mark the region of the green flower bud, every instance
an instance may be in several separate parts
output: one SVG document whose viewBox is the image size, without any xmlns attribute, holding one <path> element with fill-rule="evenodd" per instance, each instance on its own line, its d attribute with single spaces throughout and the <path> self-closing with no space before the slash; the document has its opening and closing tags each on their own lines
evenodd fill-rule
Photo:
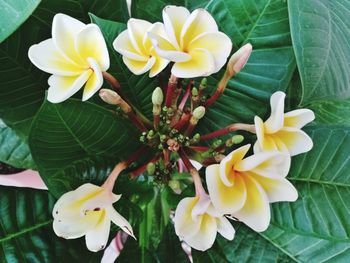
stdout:
<svg viewBox="0 0 350 263">
<path fill-rule="evenodd" d="M 154 163 L 150 162 L 149 164 L 148 162 L 146 169 L 149 175 L 153 175 L 155 171 L 156 167 Z"/>
<path fill-rule="evenodd" d="M 163 102 L 164 97 L 163 94 L 162 89 L 159 87 L 158 87 L 153 91 L 152 96 L 152 101 L 153 105 L 158 105 L 160 106 Z"/>
<path fill-rule="evenodd" d="M 194 109 L 193 113 L 193 117 L 197 119 L 198 120 L 202 118 L 203 118 L 203 117 L 205 114 L 205 108 L 202 106 L 197 107 L 196 109 Z"/>
<path fill-rule="evenodd" d="M 204 90 L 206 88 L 207 84 L 207 78 L 203 78 L 200 83 L 199 89 L 202 90 Z"/>
<path fill-rule="evenodd" d="M 198 89 L 195 87 L 193 87 L 191 93 L 193 97 L 197 97 L 198 95 Z"/>
<path fill-rule="evenodd" d="M 234 136 L 233 136 L 231 140 L 232 140 L 233 144 L 241 144 L 239 143 L 243 142 L 244 138 L 244 136 L 240 135 L 236 135 Z"/>
</svg>

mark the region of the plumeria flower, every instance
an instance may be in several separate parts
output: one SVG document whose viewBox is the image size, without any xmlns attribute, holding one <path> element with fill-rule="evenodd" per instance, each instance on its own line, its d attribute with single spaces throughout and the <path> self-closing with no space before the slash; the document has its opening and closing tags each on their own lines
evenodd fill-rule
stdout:
<svg viewBox="0 0 350 263">
<path fill-rule="evenodd" d="M 290 155 L 276 151 L 265 152 L 261 152 L 248 157 L 244 158 L 251 145 L 245 145 L 235 150 L 228 155 L 218 164 L 211 165 L 206 168 L 206 177 L 207 185 L 210 197 L 215 208 L 220 212 L 224 214 L 230 214 L 246 224 L 254 230 L 259 232 L 267 229 L 270 221 L 270 210 L 269 203 L 284 201 L 294 201 L 298 198 L 298 193 L 292 184 L 285 178 L 290 168 Z"/>
<path fill-rule="evenodd" d="M 86 243 L 88 249 L 95 252 L 104 248 L 108 240 L 111 221 L 128 234 L 134 237 L 132 228 L 126 219 L 122 216 L 114 209 L 112 204 L 120 199 L 120 195 L 116 195 L 107 189 L 106 188 L 87 183 L 74 190 L 62 195 L 55 205 L 53 211 L 54 220 L 53 225 L 54 232 L 59 236 L 68 239 L 73 239 L 81 237 L 85 235 Z"/>
<path fill-rule="evenodd" d="M 156 52 L 162 57 L 171 61 L 176 62 L 172 68 L 172 74 L 181 78 L 189 78 L 210 75 L 220 70 L 225 63 L 231 51 L 232 45 L 230 38 L 223 33 L 218 31 L 218 27 L 212 16 L 204 9 L 197 9 L 190 13 L 186 8 L 177 6 L 166 6 L 163 11 L 163 18 L 165 29 L 167 36 L 163 36 L 151 31 L 148 34 L 151 39 Z"/>
<path fill-rule="evenodd" d="M 104 38 L 98 26 L 93 24 L 85 24 L 73 18 L 63 14 L 56 14 L 53 20 L 52 31 L 52 38 L 48 39 L 30 47 L 28 55 L 32 63 L 40 69 L 53 75 L 48 80 L 49 85 L 48 96 L 48 100 L 53 103 L 59 103 L 69 98 L 84 86 L 83 97 L 83 101 L 89 99 L 102 86 L 103 82 L 102 72 L 106 71 L 110 65 L 109 55 Z"/>
<path fill-rule="evenodd" d="M 180 201 L 176 209 L 174 221 L 175 221 L 175 230 L 177 235 L 182 238 L 187 244 L 196 249 L 203 251 L 209 249 L 214 243 L 217 233 L 218 232 L 224 237 L 229 240 L 233 240 L 235 233 L 235 231 L 233 227 L 226 217 L 216 211 L 211 202 L 209 196 L 205 195 L 185 198 Z"/>
<path fill-rule="evenodd" d="M 289 152 L 291 156 L 306 152 L 312 149 L 313 143 L 310 137 L 300 129 L 316 118 L 312 110 L 306 109 L 299 109 L 284 113 L 284 105 L 285 93 L 278 91 L 273 94 L 270 99 L 271 111 L 271 115 L 264 123 L 260 117 L 255 116 L 255 126 L 257 137 L 257 141 L 254 146 L 254 152 L 276 150 Z"/>
<path fill-rule="evenodd" d="M 158 22 L 153 24 L 144 20 L 130 18 L 128 21 L 126 30 L 119 34 L 113 43 L 114 49 L 123 56 L 122 58 L 125 64 L 133 74 L 139 75 L 149 71 L 149 77 L 153 77 L 159 73 L 168 65 L 169 61 L 159 56 L 155 51 L 150 40 L 147 35 L 147 32 L 151 31 L 161 36 L 165 37 L 165 32 L 164 25 Z"/>
</svg>

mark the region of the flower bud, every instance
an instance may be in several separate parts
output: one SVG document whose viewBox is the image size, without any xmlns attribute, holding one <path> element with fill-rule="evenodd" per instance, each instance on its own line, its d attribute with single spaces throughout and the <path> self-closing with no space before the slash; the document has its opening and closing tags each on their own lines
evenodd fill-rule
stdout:
<svg viewBox="0 0 350 263">
<path fill-rule="evenodd" d="M 121 98 L 115 91 L 108 89 L 102 89 L 99 91 L 99 95 L 102 100 L 107 103 L 111 105 L 118 105 L 120 102 L 120 98 Z"/>
<path fill-rule="evenodd" d="M 207 86 L 207 78 L 203 78 L 200 83 L 199 88 L 200 90 L 204 90 Z"/>
<path fill-rule="evenodd" d="M 162 89 L 159 87 L 158 87 L 153 91 L 152 96 L 152 101 L 153 105 L 158 105 L 160 106 L 163 102 L 164 97 L 163 94 Z"/>
<path fill-rule="evenodd" d="M 149 175 L 153 175 L 155 171 L 156 167 L 154 163 L 151 162 L 147 164 L 147 168 L 146 169 Z"/>
<path fill-rule="evenodd" d="M 229 60 L 227 67 L 227 71 L 229 72 L 230 77 L 231 77 L 238 73 L 243 69 L 249 58 L 251 54 L 252 50 L 252 45 L 249 43 L 242 47 L 237 51 L 233 54 Z"/>
<path fill-rule="evenodd" d="M 233 136 L 231 140 L 232 140 L 233 144 L 241 144 L 239 143 L 243 142 L 244 138 L 242 135 L 237 135 Z"/>
<path fill-rule="evenodd" d="M 193 117 L 197 119 L 198 120 L 199 120 L 204 117 L 205 113 L 205 108 L 202 106 L 197 107 L 196 109 L 194 109 L 193 113 Z"/>
<path fill-rule="evenodd" d="M 191 92 L 191 93 L 193 97 L 197 97 L 198 95 L 198 89 L 195 87 L 194 87 Z"/>
</svg>

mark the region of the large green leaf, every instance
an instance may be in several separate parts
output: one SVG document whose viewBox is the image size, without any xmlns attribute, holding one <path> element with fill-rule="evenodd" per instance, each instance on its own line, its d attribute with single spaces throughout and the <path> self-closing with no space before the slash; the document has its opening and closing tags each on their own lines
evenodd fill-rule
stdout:
<svg viewBox="0 0 350 263">
<path fill-rule="evenodd" d="M 0 20 L 0 43 L 3 41 L 11 34 L 26 20 L 39 4 L 41 0 L 18 0 L 14 1 L 2 0 L 0 2 L 1 15 Z"/>
<path fill-rule="evenodd" d="M 26 141 L 22 138 L 18 136 L 14 130 L 6 126 L 0 118 L 0 161 L 8 164 L 15 167 L 20 168 L 34 168 L 36 167 L 31 155 L 29 147 Z"/>
<path fill-rule="evenodd" d="M 59 238 L 55 235 L 52 229 L 52 218 L 51 211 L 55 201 L 54 198 L 45 191 L 35 191 L 31 189 L 25 189 L 4 187 L 0 187 L 0 261 L 5 262 L 17 263 L 22 262 L 43 263 L 62 262 L 75 262 L 82 260 L 85 262 L 99 262 L 99 258 L 101 257 L 101 253 L 92 253 L 87 250 L 83 239 L 72 241 Z"/>
<path fill-rule="evenodd" d="M 147 74 L 141 76 L 137 76 L 131 73 L 125 65 L 123 61 L 121 56 L 115 51 L 112 45 L 113 42 L 119 33 L 126 29 L 126 25 L 121 23 L 105 20 L 91 14 L 90 16 L 93 23 L 97 24 L 101 29 L 106 40 L 109 51 L 111 62 L 111 64 L 109 72 L 117 78 L 121 85 L 123 92 L 132 103 L 135 107 L 147 116 L 152 117 L 152 108 L 151 95 L 154 89 L 159 85 L 156 79 L 154 77 L 153 79 L 149 78 Z"/>
<path fill-rule="evenodd" d="M 45 91 L 48 87 L 47 81 L 48 75 L 37 69 L 29 60 L 27 54 L 29 47 L 51 37 L 51 25 L 53 17 L 56 13 L 64 13 L 88 23 L 88 12 L 90 11 L 105 18 L 109 18 L 124 22 L 128 16 L 125 0 L 108 0 L 103 2 L 96 0 L 77 0 L 73 1 L 69 0 L 58 1 L 54 0 L 44 0 L 30 17 L 19 29 L 0 45 L 0 117 L 8 124 L 12 127 L 23 132 L 24 134 L 28 133 L 31 121 L 43 101 L 45 95 Z M 17 1 L 10 1 L 11 3 Z"/>
<path fill-rule="evenodd" d="M 40 174 L 50 190 L 50 192 L 57 196 L 77 187 L 83 183 L 88 182 L 99 184 L 104 180 L 111 167 L 135 149 L 138 141 L 135 136 L 135 132 L 126 119 L 122 119 L 108 110 L 94 104 L 74 99 L 70 99 L 65 102 L 58 104 L 53 104 L 47 101 L 42 106 L 33 122 L 29 140 L 29 144 L 35 161 L 39 169 Z"/>
<path fill-rule="evenodd" d="M 312 101 L 331 98 L 342 98 L 350 96 L 350 62 L 350 22 L 349 18 L 350 14 L 350 0 L 337 1 L 321 0 L 294 0 L 288 2 L 289 8 L 291 31 L 294 49 L 303 86 L 302 105 Z"/>
<path fill-rule="evenodd" d="M 299 199 L 293 203 L 280 203 L 272 205 L 273 217 L 270 228 L 261 235 L 299 262 L 348 262 L 350 254 L 350 224 L 349 217 L 350 205 L 348 201 L 350 197 L 350 160 L 349 156 L 350 140 L 350 128 L 342 126 L 337 127 L 327 126 L 315 126 L 307 129 L 315 144 L 313 149 L 309 153 L 298 156 L 293 159 L 289 177 L 299 191 Z"/>
</svg>

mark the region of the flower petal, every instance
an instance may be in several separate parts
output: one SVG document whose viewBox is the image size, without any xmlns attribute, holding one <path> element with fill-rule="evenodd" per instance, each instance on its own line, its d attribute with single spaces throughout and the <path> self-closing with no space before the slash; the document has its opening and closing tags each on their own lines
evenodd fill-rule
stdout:
<svg viewBox="0 0 350 263">
<path fill-rule="evenodd" d="M 123 61 L 130 71 L 136 75 L 140 75 L 148 71 L 152 68 L 156 61 L 156 59 L 155 57 L 151 57 L 148 61 L 139 61 L 128 59 L 127 57 L 123 57 Z"/>
<path fill-rule="evenodd" d="M 104 249 L 107 243 L 109 235 L 110 229 L 110 221 L 107 215 L 105 210 L 103 210 L 102 212 L 101 210 L 101 215 L 99 221 L 94 228 L 93 228 L 88 232 L 86 234 L 85 238 L 87 247 L 90 251 L 95 252 Z"/>
<path fill-rule="evenodd" d="M 132 18 L 130 18 L 127 23 L 128 32 L 130 39 L 131 42 L 135 50 L 144 55 L 147 55 L 145 51 L 145 49 L 143 45 L 143 40 L 145 35 L 151 27 L 153 25 L 149 22 L 144 20 Z"/>
<path fill-rule="evenodd" d="M 190 15 L 190 13 L 185 7 L 168 5 L 170 6 L 166 6 L 163 10 L 163 19 L 165 27 L 165 29 L 170 41 L 176 49 L 180 49 L 181 29 L 182 31 L 183 26 L 187 19 Z"/>
<path fill-rule="evenodd" d="M 211 203 L 211 201 L 208 195 L 206 194 L 202 194 L 199 198 L 199 199 L 195 206 L 193 207 L 192 212 L 192 218 L 194 221 L 197 220 L 198 216 L 202 215 L 203 214 L 207 211 L 209 206 Z"/>
<path fill-rule="evenodd" d="M 280 91 L 273 93 L 270 99 L 271 110 L 271 114 L 264 124 L 266 133 L 274 133 L 281 129 L 283 127 L 284 119 L 284 105 L 285 93 Z"/>
<path fill-rule="evenodd" d="M 85 66 L 87 65 L 87 62 L 82 59 L 75 49 L 75 39 L 78 33 L 84 29 L 86 25 L 78 20 L 64 14 L 59 13 L 54 16 L 52 27 L 52 38 L 55 45 L 62 53 L 67 59 L 78 65 Z"/>
<path fill-rule="evenodd" d="M 189 245 L 194 248 L 201 251 L 204 251 L 210 248 L 213 244 L 215 240 L 217 232 L 217 228 L 216 219 L 207 214 L 204 214 L 201 221 L 199 225 L 199 229 L 196 233 L 195 235 L 190 236 L 186 236 L 184 237 L 184 241 Z"/>
<path fill-rule="evenodd" d="M 169 63 L 169 61 L 158 56 L 156 57 L 155 58 L 155 62 L 150 70 L 149 75 L 151 78 L 155 76 L 161 72 Z"/>
<path fill-rule="evenodd" d="M 131 60 L 143 61 L 147 61 L 149 59 L 148 58 L 139 53 L 133 46 L 129 36 L 128 30 L 125 30 L 117 36 L 113 43 L 113 47 L 117 52 Z"/>
<path fill-rule="evenodd" d="M 88 58 L 93 58 L 99 65 L 102 71 L 106 71 L 110 66 L 110 62 L 108 50 L 103 36 L 101 31 L 97 25 L 93 24 L 89 24 L 82 30 L 78 33 L 76 39 L 75 43 L 75 47 L 80 56 L 85 60 L 88 60 Z"/>
<path fill-rule="evenodd" d="M 276 136 L 283 142 L 288 149 L 291 156 L 298 155 L 298 154 L 307 152 L 311 150 L 313 146 L 313 142 L 311 138 L 304 132 L 298 129 L 286 127 L 281 130 L 274 136 Z"/>
<path fill-rule="evenodd" d="M 263 122 L 260 117 L 256 116 L 255 116 L 254 120 L 256 133 L 257 137 L 257 142 L 259 146 L 260 147 L 255 146 L 255 150 L 253 151 L 258 151 L 259 147 L 261 150 L 268 151 L 278 150 L 278 148 L 272 137 L 265 133 L 265 127 Z"/>
<path fill-rule="evenodd" d="M 208 191 L 212 202 L 215 208 L 222 214 L 229 214 L 233 213 L 237 211 L 243 207 L 246 201 L 247 195 L 245 184 L 243 178 L 239 175 L 235 175 L 235 182 L 233 186 L 226 186 L 222 181 L 220 177 L 220 166 L 217 164 L 207 166 L 206 171 L 206 179 Z"/>
<path fill-rule="evenodd" d="M 219 31 L 216 23 L 212 16 L 211 16 L 209 12 L 204 9 L 195 9 L 188 18 L 183 26 L 181 33 L 181 41 L 180 45 L 182 50 L 186 50 L 191 41 L 192 40 L 201 34 L 206 32 L 208 33 L 215 32 Z"/>
<path fill-rule="evenodd" d="M 268 197 L 270 203 L 283 201 L 287 201 L 292 202 L 296 201 L 298 197 L 298 193 L 294 186 L 286 179 L 285 178 L 279 179 L 273 179 L 260 176 L 256 175 L 252 175 L 254 178 L 263 188 Z"/>
<path fill-rule="evenodd" d="M 96 218 L 96 221 L 89 221 L 80 216 L 76 216 L 75 218 L 70 218 L 71 221 L 54 220 L 53 223 L 53 229 L 55 233 L 58 237 L 61 237 L 67 239 L 73 239 L 81 237 L 85 235 L 91 228 L 95 226 L 98 221 L 98 218 Z"/>
<path fill-rule="evenodd" d="M 235 235 L 235 230 L 232 225 L 226 217 L 222 216 L 222 217 L 216 219 L 217 221 L 217 230 L 222 236 L 228 240 L 233 240 Z"/>
<path fill-rule="evenodd" d="M 185 62 L 176 62 L 172 68 L 171 73 L 177 77 L 182 78 L 191 78 L 203 76 L 207 76 L 214 72 L 216 68 L 215 67 L 215 62 L 213 57 L 207 50 L 203 49 L 195 49 L 190 51 L 189 55 L 191 56 L 191 59 Z"/>
<path fill-rule="evenodd" d="M 268 198 L 262 187 L 251 177 L 247 176 L 244 176 L 244 179 L 247 190 L 247 198 L 244 206 L 238 211 L 231 215 L 237 218 L 255 231 L 261 232 L 266 230 L 270 222 L 270 210 Z"/>
<path fill-rule="evenodd" d="M 212 54 L 215 61 L 216 70 L 212 73 L 214 73 L 220 70 L 226 62 L 229 55 L 231 51 L 232 45 L 230 38 L 222 32 L 214 32 L 212 33 L 204 33 L 200 35 L 191 41 L 189 45 L 189 50 L 198 48 L 202 48 L 208 50 Z"/>
<path fill-rule="evenodd" d="M 83 68 L 68 60 L 61 54 L 61 52 L 57 50 L 54 44 L 52 39 L 48 39 L 30 47 L 28 54 L 29 58 L 34 65 L 40 69 L 48 73 L 63 76 L 74 76 L 79 75 L 83 72 Z"/>
<path fill-rule="evenodd" d="M 288 174 L 290 166 L 290 155 L 276 151 L 269 151 L 267 152 L 263 151 L 258 153 L 257 153 L 248 157 L 237 163 L 236 162 L 235 169 L 241 172 L 246 172 L 246 171 L 255 173 L 266 177 L 273 178 L 284 178 Z"/>
<path fill-rule="evenodd" d="M 129 235 L 135 238 L 134 233 L 133 235 L 133 230 L 129 222 L 112 207 L 114 206 L 110 206 L 106 208 L 106 209 L 110 218 L 112 222 L 118 226 L 125 232 Z"/>
<path fill-rule="evenodd" d="M 248 151 L 250 147 L 250 144 L 247 144 L 233 151 L 224 158 L 220 163 L 220 176 L 223 183 L 227 186 L 233 186 L 234 182 L 234 177 L 235 171 L 234 167 L 236 163 L 240 162 L 244 157 Z"/>
<path fill-rule="evenodd" d="M 148 36 L 151 40 L 154 48 L 157 54 L 161 57 L 168 60 L 175 62 L 183 62 L 188 61 L 192 58 L 191 57 L 190 55 L 184 52 L 176 50 L 176 49 L 169 41 L 162 37 L 153 33 L 154 32 L 148 32 Z"/>
<path fill-rule="evenodd" d="M 303 127 L 308 123 L 313 121 L 315 119 L 315 115 L 313 111 L 308 109 L 297 109 L 284 114 L 284 127 L 290 127 L 299 128 L 299 129 Z"/>
<path fill-rule="evenodd" d="M 100 66 L 99 65 L 93 58 L 87 58 L 88 61 L 93 72 L 91 75 L 84 88 L 82 101 L 85 101 L 92 97 L 102 86 L 103 84 L 103 77 Z"/>
<path fill-rule="evenodd" d="M 174 224 L 175 222 L 175 231 L 178 236 L 182 237 L 187 236 L 191 236 L 197 233 L 200 227 L 200 225 L 197 221 L 193 221 L 192 215 L 192 211 L 198 201 L 198 197 L 194 197 L 192 198 L 188 197 L 181 200 L 177 206 L 175 213 Z"/>
<path fill-rule="evenodd" d="M 48 82 L 50 86 L 48 90 L 48 96 L 47 98 L 50 102 L 55 103 L 59 103 L 67 99 L 76 93 L 86 82 L 89 78 L 93 72 L 91 69 L 89 69 L 85 71 L 79 76 L 72 77 L 68 77 L 53 75 L 48 79 Z"/>
<path fill-rule="evenodd" d="M 163 23 L 157 22 L 150 27 L 148 31 L 147 34 L 144 34 L 143 43 L 146 53 L 151 54 L 151 53 L 153 49 L 153 45 L 151 40 L 148 35 L 148 33 L 148 32 L 152 32 L 151 33 L 162 37 L 166 39 L 167 36 L 165 30 Z"/>
</svg>

